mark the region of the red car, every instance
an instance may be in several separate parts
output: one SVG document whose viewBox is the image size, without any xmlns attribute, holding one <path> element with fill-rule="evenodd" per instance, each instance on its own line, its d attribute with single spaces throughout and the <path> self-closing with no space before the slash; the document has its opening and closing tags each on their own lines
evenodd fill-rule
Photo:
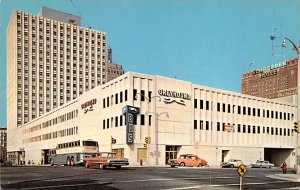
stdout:
<svg viewBox="0 0 300 190">
<path fill-rule="evenodd" d="M 207 166 L 207 162 L 203 159 L 199 158 L 197 155 L 193 154 L 183 154 L 178 157 L 180 158 L 174 159 L 169 160 L 169 165 L 172 167 L 179 166 L 183 167 L 184 166 L 198 167 Z"/>
</svg>

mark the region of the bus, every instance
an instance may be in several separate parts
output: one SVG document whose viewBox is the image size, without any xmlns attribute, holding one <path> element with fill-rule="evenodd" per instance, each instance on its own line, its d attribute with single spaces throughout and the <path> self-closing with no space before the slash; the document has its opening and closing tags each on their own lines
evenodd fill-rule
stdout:
<svg viewBox="0 0 300 190">
<path fill-rule="evenodd" d="M 97 141 L 89 140 L 78 140 L 76 141 L 75 141 L 63 143 L 58 144 L 55 149 L 51 149 L 50 148 L 48 157 L 49 159 L 49 163 L 52 165 L 64 165 L 68 166 L 83 165 L 83 159 L 84 157 L 88 157 L 99 152 L 99 146 Z"/>
</svg>

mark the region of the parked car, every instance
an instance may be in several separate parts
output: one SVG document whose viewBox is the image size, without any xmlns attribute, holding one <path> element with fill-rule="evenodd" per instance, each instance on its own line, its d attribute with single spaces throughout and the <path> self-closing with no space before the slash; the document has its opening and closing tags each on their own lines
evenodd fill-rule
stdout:
<svg viewBox="0 0 300 190">
<path fill-rule="evenodd" d="M 223 162 L 222 165 L 222 167 L 228 167 L 232 168 L 235 167 L 239 167 L 242 163 L 243 165 L 243 161 L 242 160 L 234 159 L 230 159 L 226 162 Z"/>
<path fill-rule="evenodd" d="M 169 165 L 172 167 L 179 166 L 184 167 L 182 166 L 198 167 L 207 166 L 207 162 L 203 159 L 199 158 L 197 155 L 193 154 L 183 154 L 178 157 L 180 158 L 174 159 L 169 160 Z"/>
<path fill-rule="evenodd" d="M 258 161 L 250 166 L 253 168 L 269 168 L 274 167 L 274 164 L 269 162 L 270 161 L 260 160 L 256 160 Z"/>
<path fill-rule="evenodd" d="M 1 164 L 2 167 L 8 167 L 12 166 L 12 163 L 9 159 L 8 161 L 5 161 L 2 163 Z"/>
<path fill-rule="evenodd" d="M 85 167 L 87 168 L 94 165 L 99 166 L 100 169 L 103 169 L 107 167 L 116 167 L 117 169 L 121 169 L 121 166 L 128 165 L 129 165 L 128 159 L 126 158 L 121 158 L 116 156 L 116 153 L 112 152 L 101 152 L 99 153 L 89 157 L 86 157 L 83 159 Z"/>
</svg>

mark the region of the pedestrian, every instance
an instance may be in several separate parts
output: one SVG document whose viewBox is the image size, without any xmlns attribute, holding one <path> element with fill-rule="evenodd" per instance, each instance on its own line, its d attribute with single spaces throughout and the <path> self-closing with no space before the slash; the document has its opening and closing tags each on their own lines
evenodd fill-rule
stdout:
<svg viewBox="0 0 300 190">
<path fill-rule="evenodd" d="M 285 174 L 287 173 L 287 165 L 285 161 L 284 161 L 281 166 L 282 170 L 282 173 Z"/>
</svg>

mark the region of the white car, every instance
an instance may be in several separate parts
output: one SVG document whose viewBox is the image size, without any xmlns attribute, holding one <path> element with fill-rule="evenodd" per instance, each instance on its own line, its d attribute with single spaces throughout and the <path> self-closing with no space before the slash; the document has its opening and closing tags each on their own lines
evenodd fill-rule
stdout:
<svg viewBox="0 0 300 190">
<path fill-rule="evenodd" d="M 222 165 L 222 167 L 228 167 L 232 168 L 235 167 L 239 167 L 242 163 L 243 165 L 243 161 L 242 160 L 234 159 L 230 159 L 226 162 L 223 162 Z"/>
<path fill-rule="evenodd" d="M 253 168 L 269 168 L 274 167 L 274 164 L 269 162 L 270 161 L 258 160 L 258 161 L 250 166 Z"/>
</svg>

